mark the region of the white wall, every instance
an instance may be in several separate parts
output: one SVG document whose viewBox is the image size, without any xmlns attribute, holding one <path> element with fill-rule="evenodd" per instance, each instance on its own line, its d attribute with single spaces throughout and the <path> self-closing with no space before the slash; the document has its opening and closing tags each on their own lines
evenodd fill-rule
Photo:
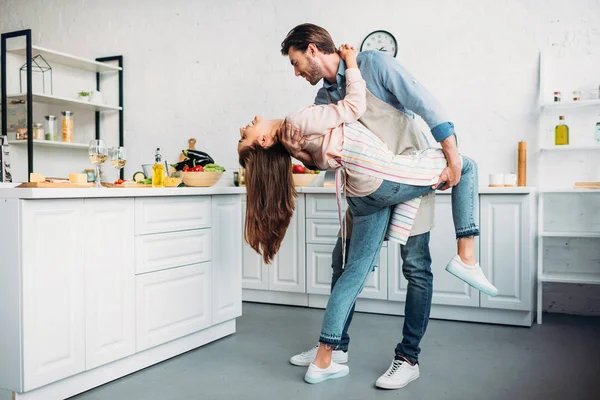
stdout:
<svg viewBox="0 0 600 400">
<path fill-rule="evenodd" d="M 140 169 L 139 165 L 152 160 L 154 149 L 161 146 L 168 160 L 175 160 L 189 137 L 197 137 L 199 146 L 231 171 L 237 169 L 236 144 L 238 127 L 246 124 L 256 113 L 269 118 L 280 117 L 312 101 L 316 89 L 295 77 L 287 59 L 279 54 L 281 40 L 294 25 L 309 21 L 327 27 L 338 45 L 346 41 L 358 47 L 366 34 L 379 28 L 393 32 L 399 43 L 398 59 L 435 94 L 450 111 L 461 139 L 461 152 L 474 158 L 480 165 L 481 184 L 486 185 L 488 173 L 516 171 L 517 141 L 524 140 L 534 144 L 537 132 L 539 51 L 549 46 L 600 46 L 600 0 L 591 0 L 419 1 L 382 0 L 374 2 L 330 0 L 308 0 L 300 2 L 265 0 L 244 1 L 210 0 L 202 1 L 66 0 L 5 0 L 0 2 L 0 32 L 32 28 L 34 44 L 90 58 L 120 54 L 124 56 L 126 146 L 130 153 L 127 176 Z M 116 138 L 115 116 L 107 118 L 105 136 Z M 529 151 L 529 185 L 535 184 L 534 153 Z M 81 88 L 61 79 L 58 90 L 74 93 Z M 93 130 L 79 125 L 88 135 Z"/>
</svg>

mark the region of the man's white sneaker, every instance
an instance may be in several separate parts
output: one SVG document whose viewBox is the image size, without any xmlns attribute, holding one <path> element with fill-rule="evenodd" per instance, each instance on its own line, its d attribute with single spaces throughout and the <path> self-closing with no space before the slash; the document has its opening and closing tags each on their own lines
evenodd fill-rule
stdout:
<svg viewBox="0 0 600 400">
<path fill-rule="evenodd" d="M 420 373 L 418 364 L 410 365 L 407 361 L 403 360 L 394 359 L 386 372 L 376 380 L 376 387 L 384 389 L 399 389 L 404 387 L 409 383 L 417 379 Z"/>
<path fill-rule="evenodd" d="M 457 255 L 447 264 L 446 270 L 473 287 L 484 293 L 494 297 L 497 296 L 498 292 L 497 288 L 491 284 L 485 276 L 478 262 L 473 266 L 469 266 L 463 263 L 459 256 Z"/>
<path fill-rule="evenodd" d="M 297 366 L 309 366 L 314 360 L 316 356 L 319 345 L 316 346 L 307 351 L 298 354 L 291 357 L 290 363 Z M 332 362 L 339 364 L 343 364 L 348 362 L 348 353 L 341 350 L 334 350 L 332 353 Z"/>
<path fill-rule="evenodd" d="M 349 371 L 349 367 L 345 365 L 338 364 L 332 361 L 328 368 L 322 369 L 318 367 L 312 363 L 309 366 L 304 378 L 307 383 L 314 384 L 322 382 L 326 380 L 344 377 L 348 375 Z"/>
</svg>

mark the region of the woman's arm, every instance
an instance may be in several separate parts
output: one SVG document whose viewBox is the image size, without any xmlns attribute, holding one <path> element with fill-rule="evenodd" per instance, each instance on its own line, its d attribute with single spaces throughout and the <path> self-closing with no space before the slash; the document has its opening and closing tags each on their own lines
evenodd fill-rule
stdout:
<svg viewBox="0 0 600 400">
<path fill-rule="evenodd" d="M 340 49 L 339 53 L 346 63 L 346 97 L 335 104 L 311 106 L 298 111 L 292 114 L 286 118 L 286 122 L 292 124 L 294 128 L 299 128 L 303 135 L 324 134 L 343 123 L 347 123 L 354 122 L 362 116 L 366 109 L 366 84 L 361 75 L 356 63 L 356 50 L 352 47 L 344 44 Z"/>
</svg>

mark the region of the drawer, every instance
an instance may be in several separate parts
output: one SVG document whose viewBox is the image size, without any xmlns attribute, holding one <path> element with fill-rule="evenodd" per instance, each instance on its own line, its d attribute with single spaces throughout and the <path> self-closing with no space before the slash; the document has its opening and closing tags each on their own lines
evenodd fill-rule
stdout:
<svg viewBox="0 0 600 400">
<path fill-rule="evenodd" d="M 314 244 L 335 244 L 337 240 L 337 236 L 339 231 L 340 225 L 337 219 L 336 220 L 324 219 L 306 219 L 306 242 Z"/>
<path fill-rule="evenodd" d="M 182 267 L 136 276 L 136 352 L 141 351 L 204 329 L 211 325 L 211 262 Z"/>
<path fill-rule="evenodd" d="M 182 197 L 135 198 L 135 231 L 136 235 L 168 232 L 195 229 L 206 228 L 210 227 L 211 221 L 211 196 L 186 196 Z"/>
<path fill-rule="evenodd" d="M 337 203 L 335 194 L 306 194 L 306 218 L 331 219 L 338 220 L 338 214 Z M 347 206 L 346 202 L 342 202 L 342 214 L 344 213 Z"/>
<path fill-rule="evenodd" d="M 211 229 L 196 230 L 149 235 L 139 236 L 135 238 L 136 264 L 136 274 L 140 274 L 155 271 L 208 261 L 211 259 Z"/>
</svg>

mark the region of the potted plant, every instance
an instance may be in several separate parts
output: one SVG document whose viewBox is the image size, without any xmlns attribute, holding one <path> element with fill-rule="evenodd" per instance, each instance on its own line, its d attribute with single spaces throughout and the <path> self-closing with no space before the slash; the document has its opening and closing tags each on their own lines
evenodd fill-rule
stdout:
<svg viewBox="0 0 600 400">
<path fill-rule="evenodd" d="M 90 101 L 90 92 L 85 91 L 81 91 L 79 92 L 78 93 L 78 100 L 83 101 Z"/>
</svg>

